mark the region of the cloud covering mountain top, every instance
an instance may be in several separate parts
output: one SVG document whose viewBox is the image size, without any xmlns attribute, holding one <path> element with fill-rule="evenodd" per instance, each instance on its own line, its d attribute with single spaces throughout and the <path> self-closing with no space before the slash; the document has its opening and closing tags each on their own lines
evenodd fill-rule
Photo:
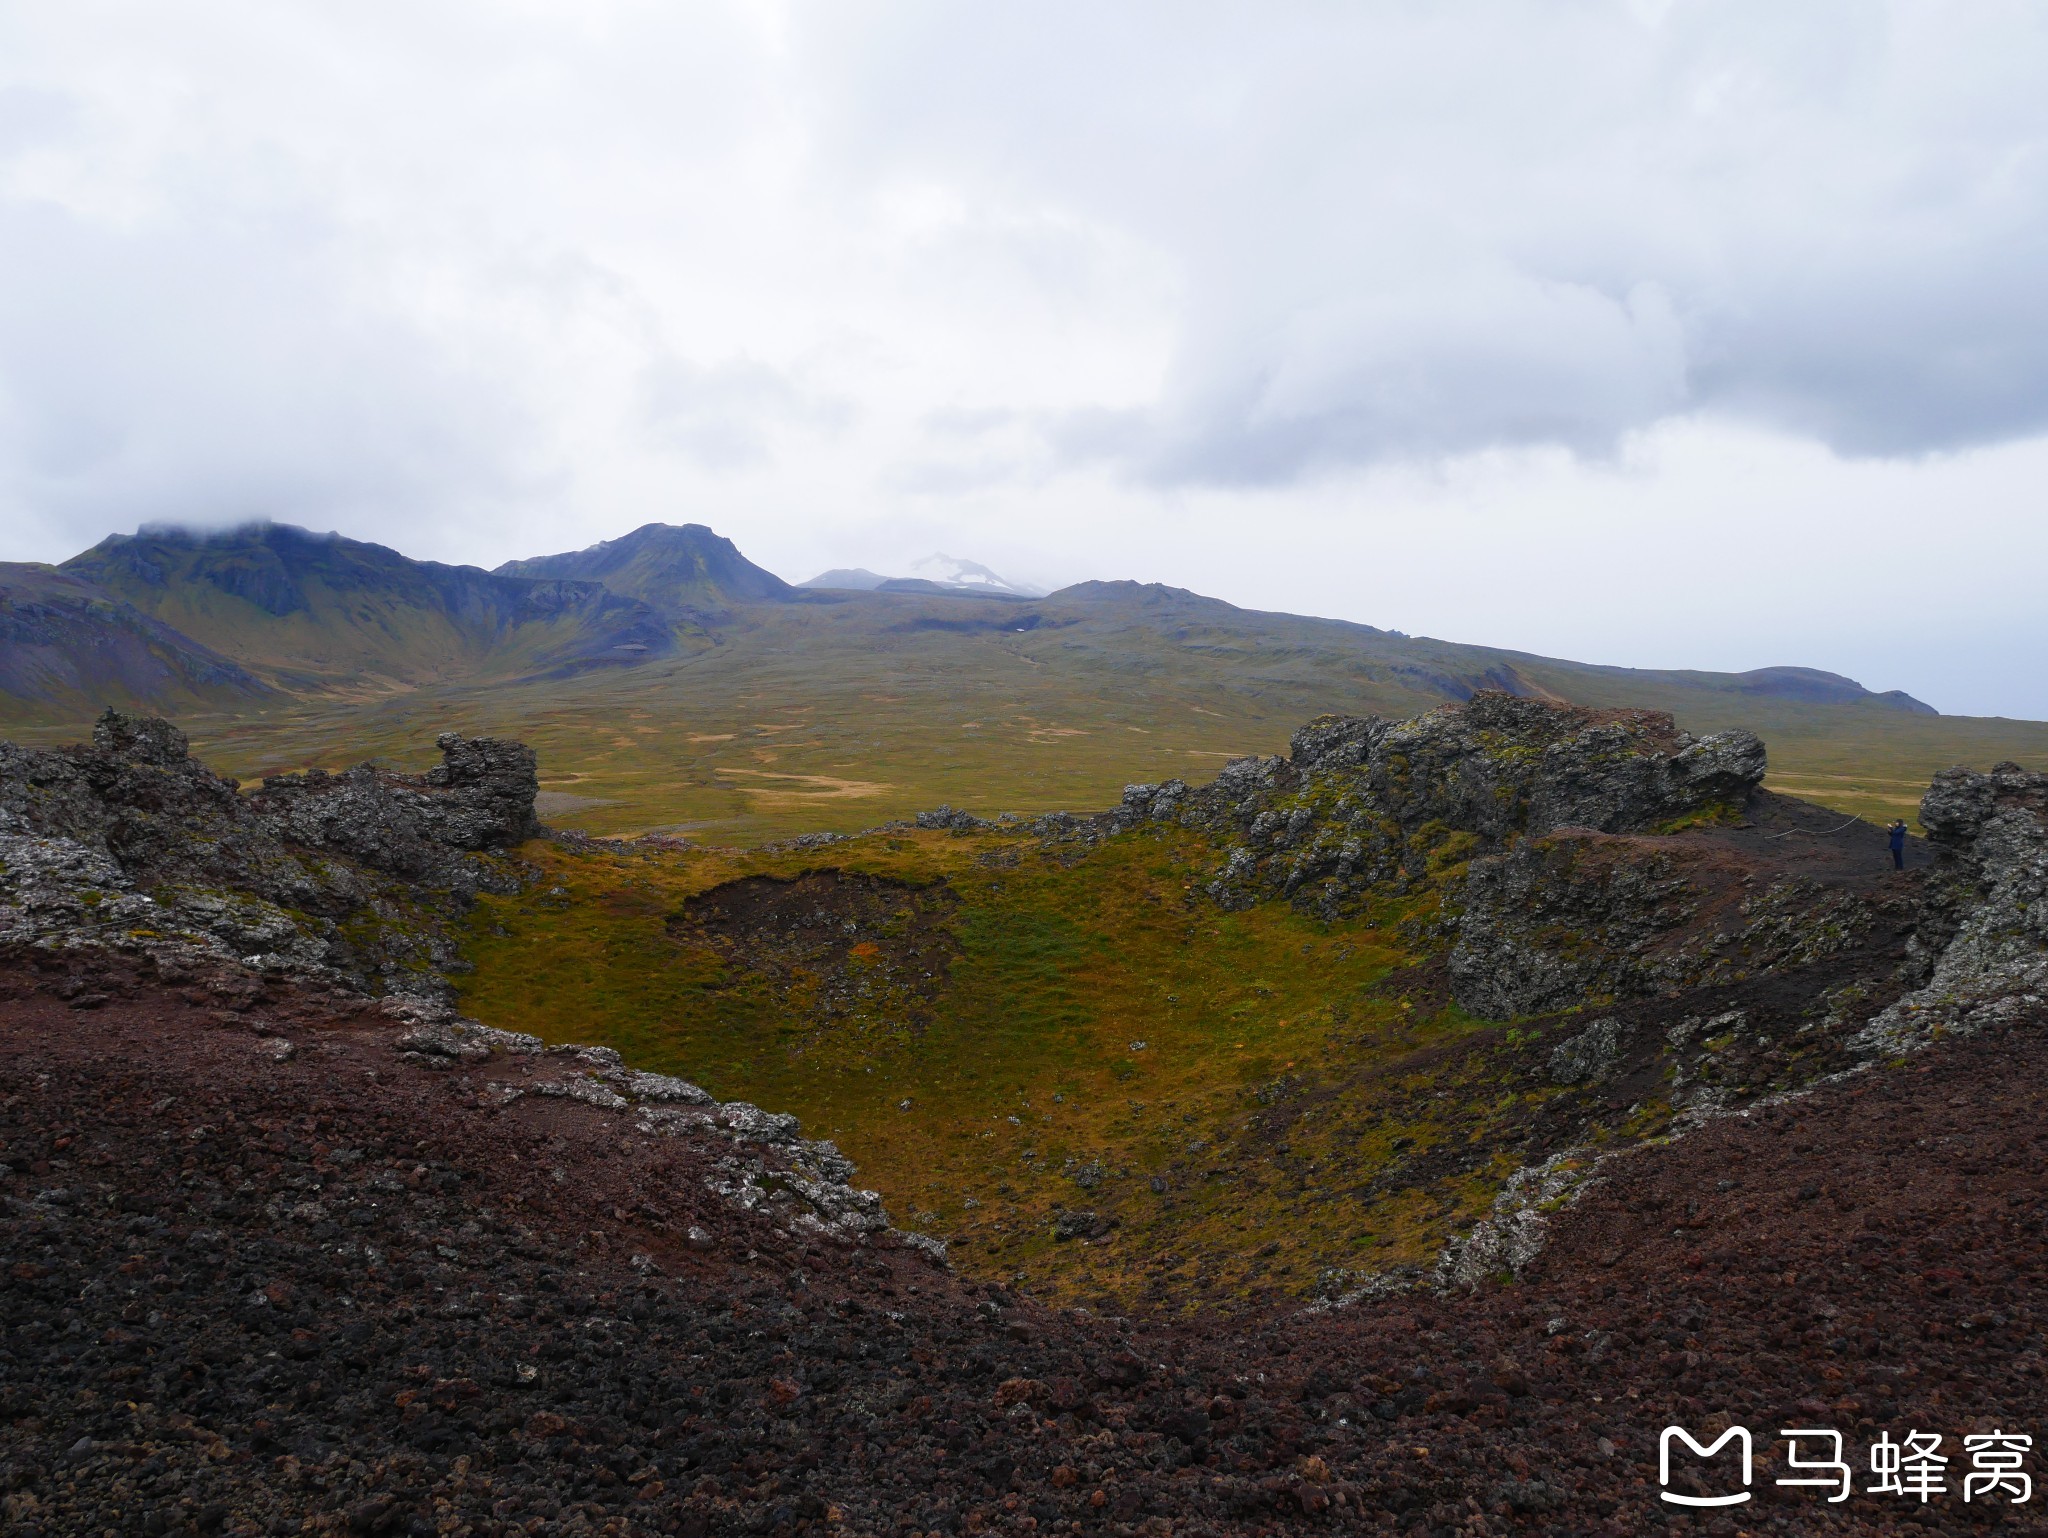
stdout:
<svg viewBox="0 0 2048 1538">
<path fill-rule="evenodd" d="M 1700 444 L 1731 446 L 1724 516 L 1748 466 L 1815 448 L 1828 468 L 1772 490 L 1825 548 L 1898 544 L 1916 495 L 1948 517 L 1985 462 L 2017 466 L 1962 515 L 2011 559 L 2043 554 L 2017 509 L 2048 422 L 2048 16 L 2027 5 L 1598 3 L 1351 7 L 825 5 L 821 3 L 261 6 L 200 0 L 177 11 L 120 3 L 15 9 L 0 47 L 0 502 L 22 543 L 0 554 L 56 558 L 143 518 L 288 517 L 485 561 L 588 542 L 653 519 L 712 521 L 791 574 L 964 547 L 1043 582 L 1129 573 L 1300 609 L 1337 607 L 1302 572 L 1368 564 L 1405 522 L 1480 518 L 1556 581 L 1602 537 L 1582 509 L 1633 477 L 1646 559 L 1693 548 Z M 1921 597 L 2016 643 L 2018 619 L 1940 558 L 1920 564 Z M 1342 552 L 1333 562 L 1186 549 L 1189 530 L 1246 515 L 1274 538 Z M 1843 637 L 1882 564 L 1819 565 L 1801 603 L 1831 609 L 1814 633 Z M 1466 616 L 1358 589 L 1357 616 L 1448 631 Z M 1591 648 L 1634 660 L 1666 643 L 1654 622 L 1624 618 Z M 1511 642 L 1584 652 L 1588 637 L 1535 632 L 1494 594 Z M 1859 465 L 1897 466 L 1874 524 Z M 1814 658 L 1853 673 L 1898 676 L 1862 654 Z M 1725 663 L 1789 655 L 1784 632 Z"/>
</svg>

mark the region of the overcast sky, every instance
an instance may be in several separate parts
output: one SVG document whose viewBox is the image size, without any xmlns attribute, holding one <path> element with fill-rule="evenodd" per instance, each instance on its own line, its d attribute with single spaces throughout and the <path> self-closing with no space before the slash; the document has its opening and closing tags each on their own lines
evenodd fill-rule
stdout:
<svg viewBox="0 0 2048 1538">
<path fill-rule="evenodd" d="M 648 520 L 706 522 L 792 580 L 835 565 L 897 570 L 938 549 L 1050 586 L 1090 576 L 1158 579 L 1238 601 L 1603 662 L 1731 668 L 1798 662 L 1909 690 L 1950 712 L 2048 716 L 2048 11 L 2034 3 L 1434 3 L 626 4 L 595 0 L 0 4 L 0 559 L 57 559 L 143 521 L 272 517 L 480 565 L 607 539 Z"/>
</svg>

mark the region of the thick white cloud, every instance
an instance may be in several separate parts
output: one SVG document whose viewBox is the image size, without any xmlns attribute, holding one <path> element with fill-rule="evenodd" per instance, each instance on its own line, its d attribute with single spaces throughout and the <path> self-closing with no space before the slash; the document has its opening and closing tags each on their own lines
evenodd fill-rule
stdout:
<svg viewBox="0 0 2048 1538">
<path fill-rule="evenodd" d="M 2048 16 L 2032 5 L 1593 3 L 1349 6 L 561 3 L 121 4 L 0 5 L 0 504 L 10 557 L 54 558 L 142 519 L 279 516 L 481 563 L 610 536 L 649 518 L 708 520 L 786 574 L 961 550 L 1026 579 L 1158 575 L 1235 598 L 1615 661 L 1825 665 L 1962 708 L 2048 715 L 2038 604 L 2008 574 L 2046 554 L 2036 495 L 2048 425 Z M 1593 571 L 1655 598 L 1573 605 L 1572 586 Z"/>
</svg>

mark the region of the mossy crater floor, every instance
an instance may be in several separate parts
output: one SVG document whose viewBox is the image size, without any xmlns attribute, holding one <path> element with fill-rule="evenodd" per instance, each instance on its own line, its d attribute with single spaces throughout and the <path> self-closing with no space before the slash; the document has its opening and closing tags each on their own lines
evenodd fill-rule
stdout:
<svg viewBox="0 0 2048 1538">
<path fill-rule="evenodd" d="M 1541 1032 L 1508 1032 L 1461 1015 L 1421 961 L 1437 897 L 1423 892 L 1329 924 L 1277 903 L 1224 913 L 1198 890 L 1219 856 L 1201 835 L 1173 828 L 1076 848 L 1015 836 L 883 831 L 815 850 L 703 850 L 653 843 L 528 849 L 542 876 L 520 897 L 482 899 L 467 927 L 463 1009 L 492 1024 L 615 1047 L 637 1064 L 694 1078 L 713 1093 L 797 1113 L 809 1135 L 838 1141 L 903 1224 L 948 1239 L 958 1267 L 1077 1301 L 1237 1308 L 1341 1287 L 1360 1276 L 1424 1261 L 1482 1211 L 1522 1155 L 1520 1126 L 1541 1098 L 1523 1072 Z"/>
</svg>

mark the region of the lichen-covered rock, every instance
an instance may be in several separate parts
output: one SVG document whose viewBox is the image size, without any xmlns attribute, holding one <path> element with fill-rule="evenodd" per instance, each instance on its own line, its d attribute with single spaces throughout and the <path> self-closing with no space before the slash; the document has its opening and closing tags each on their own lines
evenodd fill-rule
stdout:
<svg viewBox="0 0 2048 1538">
<path fill-rule="evenodd" d="M 714 1098 L 698 1085 L 678 1077 L 629 1069 L 622 1088 L 637 1100 L 703 1106 L 715 1104 Z"/>
<path fill-rule="evenodd" d="M 1564 830 L 1545 838 L 1523 839 L 1498 856 L 1473 860 L 1453 890 L 1460 913 L 1447 967 L 1460 1005 L 1486 1018 L 1502 1019 L 1576 1005 L 1589 997 L 1627 999 L 1734 981 L 1744 976 L 1818 961 L 1859 942 L 1874 921 L 1868 897 L 1797 877 L 1734 863 L 1727 851 L 1655 836 L 1613 836 Z"/>
<path fill-rule="evenodd" d="M 1360 738 L 1362 769 L 1375 799 L 1404 829 L 1435 821 L 1495 843 L 1513 834 L 1542 834 L 1567 825 L 1614 833 L 1644 830 L 1698 812 L 1718 802 L 1742 800 L 1761 783 L 1766 767 L 1763 745 L 1749 732 L 1734 729 L 1698 742 L 1677 730 L 1667 714 L 1643 711 L 1602 711 L 1489 692 Z"/>
<path fill-rule="evenodd" d="M 1137 826 L 1149 821 L 1167 821 L 1174 818 L 1190 788 L 1185 781 L 1176 778 L 1157 784 L 1131 784 L 1124 788 L 1120 805 L 1113 814 L 1120 830 Z"/>
<path fill-rule="evenodd" d="M 1370 762 L 1373 751 L 1392 729 L 1391 724 L 1379 717 L 1346 717 L 1325 714 L 1295 731 L 1290 742 L 1289 761 L 1298 772 L 1306 774 L 1328 769 L 1361 767 Z"/>
<path fill-rule="evenodd" d="M 1925 984 L 1885 1009 L 1860 1033 L 1857 1045 L 1867 1052 L 1891 1053 L 1913 1049 L 1943 1033 L 1965 1033 L 2012 1021 L 2048 998 L 2048 777 L 2006 762 L 1985 773 L 1955 767 L 1938 774 L 1921 802 L 1921 822 L 1941 856 L 1925 920 L 1915 938 L 1914 959 L 1925 978 Z"/>
<path fill-rule="evenodd" d="M 1489 1215 L 1447 1247 L 1440 1256 L 1433 1280 L 1437 1286 L 1472 1288 L 1502 1275 L 1519 1275 L 1543 1249 L 1553 1215 L 1574 1203 L 1597 1179 L 1598 1158 L 1587 1149 L 1568 1149 L 1510 1175 L 1495 1199 Z"/>
<path fill-rule="evenodd" d="M 1458 890 L 1463 912 L 1447 965 L 1461 1006 L 1485 1018 L 1501 1019 L 1570 1006 L 1590 994 L 1625 996 L 1645 990 L 1641 956 L 1656 940 L 1680 927 L 1691 915 L 1688 885 L 1674 857 L 1598 840 L 1560 838 L 1523 841 L 1502 856 L 1473 862 Z"/>
<path fill-rule="evenodd" d="M 492 1028 L 432 999 L 398 998 L 384 1000 L 380 1011 L 402 1027 L 390 1040 L 399 1060 L 419 1069 L 462 1075 L 465 1087 L 499 1110 L 528 1095 L 581 1104 L 600 1114 L 631 1116 L 633 1131 L 645 1136 L 704 1139 L 732 1152 L 720 1157 L 708 1187 L 731 1206 L 770 1217 L 787 1232 L 854 1245 L 887 1233 L 944 1267 L 946 1246 L 937 1239 L 892 1230 L 879 1194 L 851 1185 L 857 1167 L 830 1141 L 805 1140 L 798 1119 L 739 1101 L 722 1103 L 688 1080 L 631 1068 L 613 1048 L 584 1044 L 547 1045 L 535 1036 Z"/>
<path fill-rule="evenodd" d="M 524 744 L 487 738 L 467 739 L 448 732 L 437 739 L 444 762 L 422 777 L 404 776 L 361 765 L 334 776 L 318 770 L 271 777 L 249 799 L 251 811 L 273 836 L 297 846 L 345 854 L 380 872 L 453 890 L 489 889 L 503 881 L 493 865 L 468 856 L 507 850 L 539 831 L 533 808 L 538 786 L 536 755 Z"/>
<path fill-rule="evenodd" d="M 1054 1213 L 1052 1228 L 1053 1237 L 1059 1241 L 1099 1237 L 1110 1230 L 1113 1222 L 1094 1210 L 1062 1209 Z"/>
<path fill-rule="evenodd" d="M 1592 1082 L 1604 1077 L 1621 1056 L 1625 1027 L 1623 1021 L 1610 1017 L 1596 1021 L 1582 1032 L 1558 1044 L 1553 1050 L 1550 1060 L 1550 1078 L 1562 1086 Z"/>
<path fill-rule="evenodd" d="M 1289 757 L 1233 760 L 1210 786 L 1169 799 L 1174 816 L 1234 838 L 1210 889 L 1220 902 L 1237 906 L 1261 893 L 1276 893 L 1332 917 L 1370 886 L 1413 883 L 1446 864 L 1498 851 L 1516 840 L 1571 827 L 1614 833 L 1644 831 L 1746 800 L 1765 775 L 1765 749 L 1751 733 L 1737 730 L 1694 741 L 1661 712 L 1602 711 L 1488 691 L 1407 721 L 1324 716 L 1295 732 Z M 1121 826 L 1157 813 L 1160 787 L 1130 787 L 1116 816 Z"/>
<path fill-rule="evenodd" d="M 109 711 L 97 722 L 91 744 L 49 751 L 0 742 L 0 830 L 31 841 L 0 857 L 0 935 L 33 944 L 187 944 L 263 967 L 317 971 L 368 992 L 445 993 L 438 968 L 455 955 L 444 925 L 479 890 L 515 890 L 518 871 L 501 854 L 534 831 L 535 755 L 521 744 L 443 734 L 441 766 L 421 777 L 370 769 L 278 777 L 251 795 L 190 757 L 186 736 L 167 722 Z"/>
<path fill-rule="evenodd" d="M 454 1014 L 452 1010 L 407 999 L 387 1000 L 384 1012 L 409 1024 L 395 1042 L 401 1051 L 432 1055 L 470 1063 L 488 1061 L 495 1052 L 530 1055 L 545 1051 L 541 1039 L 530 1034 L 500 1030 Z"/>
<path fill-rule="evenodd" d="M 1721 803 L 1741 804 L 1762 782 L 1767 772 L 1767 755 L 1762 741 L 1746 730 L 1736 729 L 1714 734 L 1682 749 L 1669 763 L 1666 770 L 1675 804 L 1685 812 Z"/>
<path fill-rule="evenodd" d="M 914 825 L 920 829 L 966 834 L 984 830 L 994 825 L 963 810 L 945 804 L 937 808 L 915 814 Z"/>
</svg>

